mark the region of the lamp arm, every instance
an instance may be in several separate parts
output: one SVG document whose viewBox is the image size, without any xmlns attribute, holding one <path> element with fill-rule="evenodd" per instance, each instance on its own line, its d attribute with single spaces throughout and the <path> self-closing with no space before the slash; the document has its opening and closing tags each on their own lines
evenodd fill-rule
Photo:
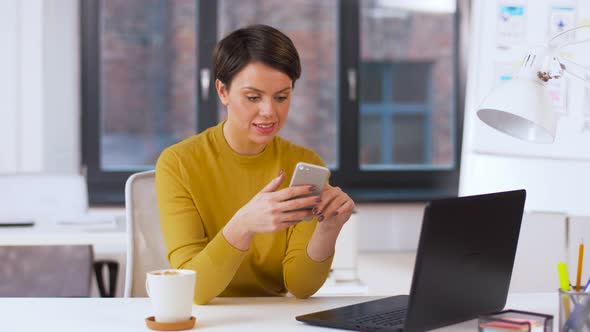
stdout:
<svg viewBox="0 0 590 332">
<path fill-rule="evenodd" d="M 561 67 L 564 76 L 575 79 L 582 83 L 586 88 L 590 88 L 590 67 L 582 65 L 572 61 L 565 58 L 559 58 L 558 61 Z"/>
<path fill-rule="evenodd" d="M 582 83 L 585 87 L 590 88 L 590 67 L 579 64 L 565 57 L 560 56 L 563 52 L 572 53 L 576 53 L 576 49 L 566 49 L 571 46 L 577 46 L 581 44 L 588 43 L 590 44 L 590 25 L 583 25 L 569 29 L 557 34 L 550 39 L 548 43 L 548 48 L 551 52 L 553 59 L 552 64 L 557 65 L 552 67 L 548 71 L 550 78 L 558 78 L 564 76 L 574 79 Z"/>
<path fill-rule="evenodd" d="M 590 41 L 590 25 L 582 25 L 566 30 L 555 35 L 549 40 L 548 44 L 549 48 L 556 49 L 562 49 L 568 46 L 584 43 Z"/>
</svg>

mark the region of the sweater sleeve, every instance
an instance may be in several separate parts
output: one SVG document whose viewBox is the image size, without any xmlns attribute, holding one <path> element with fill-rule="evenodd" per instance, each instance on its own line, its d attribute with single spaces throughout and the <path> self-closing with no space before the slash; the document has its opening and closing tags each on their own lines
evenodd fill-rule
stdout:
<svg viewBox="0 0 590 332">
<path fill-rule="evenodd" d="M 248 252 L 239 250 L 228 243 L 221 231 L 212 238 L 207 234 L 205 224 L 207 220 L 202 220 L 192 196 L 186 185 L 185 172 L 178 158 L 173 151 L 164 149 L 156 165 L 156 188 L 160 220 L 167 249 L 168 259 L 172 268 L 179 269 L 189 269 L 197 272 L 194 300 L 195 304 L 205 304 L 221 293 L 228 286 Z"/>
<path fill-rule="evenodd" d="M 323 261 L 317 262 L 310 258 L 307 253 L 307 247 L 313 233 L 317 224 L 317 218 L 313 218 L 311 222 L 303 221 L 290 227 L 288 231 L 287 248 L 285 257 L 283 261 L 283 272 L 285 285 L 288 291 L 298 298 L 307 298 L 314 294 L 323 284 L 329 275 L 334 254 Z M 313 164 L 325 166 L 325 164 L 317 154 L 313 153 L 308 162 Z"/>
</svg>

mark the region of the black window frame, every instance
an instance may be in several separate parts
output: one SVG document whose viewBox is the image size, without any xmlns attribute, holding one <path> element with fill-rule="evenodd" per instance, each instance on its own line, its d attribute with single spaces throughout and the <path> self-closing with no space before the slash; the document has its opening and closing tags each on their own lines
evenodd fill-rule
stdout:
<svg viewBox="0 0 590 332">
<path fill-rule="evenodd" d="M 467 30 L 460 25 L 469 23 L 461 17 L 469 12 L 469 1 L 458 0 L 453 25 L 454 50 L 453 63 L 453 93 L 454 155 L 452 168 L 446 169 L 403 170 L 362 170 L 359 161 L 360 133 L 359 123 L 360 115 L 360 90 L 357 84 L 356 91 L 349 91 L 348 80 L 339 79 L 339 100 L 338 169 L 332 171 L 330 182 L 346 191 L 356 202 L 420 202 L 438 198 L 457 196 L 461 156 L 465 89 L 465 39 L 461 34 Z M 100 0 L 80 0 L 81 57 L 82 143 L 82 161 L 89 192 L 90 205 L 119 205 L 124 203 L 124 185 L 127 178 L 137 171 L 121 172 L 104 171 L 100 167 L 100 99 L 99 68 L 100 45 L 99 32 Z M 360 82 L 360 29 L 360 6 L 358 0 L 340 0 L 339 13 L 339 36 L 346 36 L 346 41 L 339 37 L 339 77 L 346 78 L 349 72 L 355 74 L 356 82 Z M 203 1 L 195 0 L 197 8 L 196 29 L 199 42 L 195 76 L 203 69 L 211 69 L 211 54 L 217 40 L 217 6 L 215 1 Z M 197 97 L 198 124 L 196 134 L 217 123 L 217 100 L 213 79 L 210 85 L 208 99 Z M 197 78 L 197 91 L 201 91 L 201 82 Z M 358 98 L 350 98 L 351 92 Z"/>
</svg>

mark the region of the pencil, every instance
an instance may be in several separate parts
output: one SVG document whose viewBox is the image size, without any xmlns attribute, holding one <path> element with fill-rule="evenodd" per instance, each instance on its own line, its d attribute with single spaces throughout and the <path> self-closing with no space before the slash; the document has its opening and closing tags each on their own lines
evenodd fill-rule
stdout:
<svg viewBox="0 0 590 332">
<path fill-rule="evenodd" d="M 583 238 L 579 246 L 578 264 L 577 269 L 576 288 L 576 292 L 580 292 L 581 288 L 581 279 L 583 260 L 584 249 Z"/>
</svg>

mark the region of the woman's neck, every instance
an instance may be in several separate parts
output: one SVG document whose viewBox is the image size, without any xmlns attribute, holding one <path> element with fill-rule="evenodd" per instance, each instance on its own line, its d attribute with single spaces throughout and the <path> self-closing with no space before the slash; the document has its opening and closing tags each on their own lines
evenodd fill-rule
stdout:
<svg viewBox="0 0 590 332">
<path fill-rule="evenodd" d="M 256 143 L 247 142 L 247 140 L 240 140 L 226 120 L 223 126 L 222 130 L 224 138 L 232 150 L 240 155 L 247 156 L 252 156 L 260 154 L 265 149 L 265 145 L 255 144 Z"/>
</svg>

